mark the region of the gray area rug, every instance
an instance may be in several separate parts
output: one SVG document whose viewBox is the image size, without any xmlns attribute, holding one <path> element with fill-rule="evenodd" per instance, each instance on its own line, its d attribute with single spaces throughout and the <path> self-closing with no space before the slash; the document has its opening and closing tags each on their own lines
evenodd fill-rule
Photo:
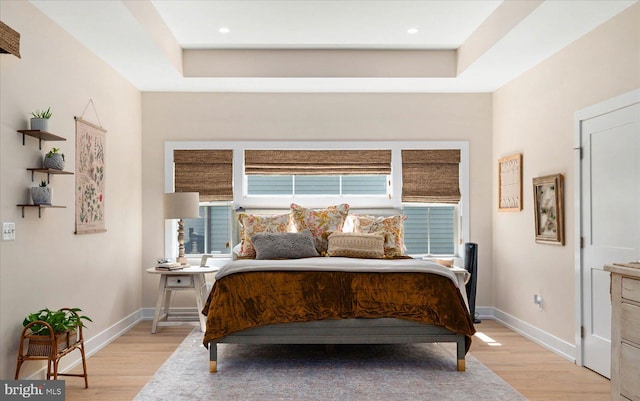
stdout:
<svg viewBox="0 0 640 401">
<path fill-rule="evenodd" d="M 195 329 L 138 394 L 134 401 L 181 401 L 204 400 L 247 401 L 293 400 L 298 401 L 317 400 L 328 401 L 337 400 L 370 401 L 374 400 L 405 401 L 417 400 L 527 401 L 522 395 L 468 353 L 466 359 L 466 372 L 456 372 L 455 344 L 375 345 L 338 345 L 329 350 L 323 345 L 255 345 L 222 344 L 218 346 L 218 373 L 209 373 L 208 351 L 202 345 L 203 333 Z"/>
</svg>

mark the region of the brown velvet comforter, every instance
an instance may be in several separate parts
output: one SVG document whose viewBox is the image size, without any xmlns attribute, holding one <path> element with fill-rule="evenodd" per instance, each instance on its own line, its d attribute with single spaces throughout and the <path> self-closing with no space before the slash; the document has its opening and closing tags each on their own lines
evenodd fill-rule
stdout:
<svg viewBox="0 0 640 401">
<path fill-rule="evenodd" d="M 403 272 L 393 273 L 370 273 L 331 271 L 259 271 L 231 274 L 216 281 L 202 312 L 207 316 L 207 329 L 203 341 L 205 345 L 237 331 L 277 323 L 312 321 L 326 319 L 359 318 L 399 318 L 444 327 L 455 333 L 466 335 L 467 352 L 475 329 L 462 297 L 457 288 L 449 278 L 435 274 Z"/>
</svg>

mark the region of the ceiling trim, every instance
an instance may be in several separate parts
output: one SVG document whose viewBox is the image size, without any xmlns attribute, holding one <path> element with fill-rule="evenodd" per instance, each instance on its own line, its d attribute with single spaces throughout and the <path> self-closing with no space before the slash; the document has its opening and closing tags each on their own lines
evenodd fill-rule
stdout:
<svg viewBox="0 0 640 401">
<path fill-rule="evenodd" d="M 302 50 L 286 49 L 272 50 L 257 49 L 253 50 L 183 50 L 184 77 L 191 77 L 300 78 L 316 77 L 351 78 L 436 78 L 455 77 L 456 73 L 457 52 L 453 50 L 374 50 L 306 49 Z"/>
</svg>

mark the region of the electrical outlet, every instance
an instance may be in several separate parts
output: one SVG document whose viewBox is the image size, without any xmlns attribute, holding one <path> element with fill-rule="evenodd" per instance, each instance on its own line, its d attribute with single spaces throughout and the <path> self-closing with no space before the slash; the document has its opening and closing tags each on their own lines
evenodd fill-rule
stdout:
<svg viewBox="0 0 640 401">
<path fill-rule="evenodd" d="M 2 240 L 5 241 L 11 241 L 15 240 L 15 231 L 16 231 L 14 222 L 3 222 L 2 225 Z"/>
</svg>

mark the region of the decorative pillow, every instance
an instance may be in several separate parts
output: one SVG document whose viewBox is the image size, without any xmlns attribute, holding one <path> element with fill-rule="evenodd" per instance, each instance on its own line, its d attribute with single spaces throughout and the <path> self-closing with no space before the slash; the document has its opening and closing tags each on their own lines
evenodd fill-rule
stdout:
<svg viewBox="0 0 640 401">
<path fill-rule="evenodd" d="M 432 261 L 446 267 L 451 268 L 453 267 L 453 260 L 451 259 L 432 259 Z"/>
<path fill-rule="evenodd" d="M 349 209 L 349 204 L 343 204 L 336 206 L 330 206 L 324 209 L 307 209 L 292 202 L 291 206 L 293 222 L 298 232 L 307 229 L 311 231 L 315 241 L 317 251 L 322 255 L 326 253 L 328 245 L 327 238 L 330 232 L 341 232 Z"/>
<path fill-rule="evenodd" d="M 250 239 L 256 251 L 256 259 L 294 259 L 320 256 L 315 247 L 315 243 L 312 235 L 309 230 L 305 230 L 297 233 L 271 233 L 263 232 L 255 235 Z"/>
<path fill-rule="evenodd" d="M 337 256 L 357 258 L 384 258 L 384 245 L 385 239 L 383 235 L 371 234 L 363 234 L 351 233 L 332 233 L 328 238 L 328 247 L 327 256 Z"/>
<path fill-rule="evenodd" d="M 394 257 L 404 255 L 406 248 L 404 242 L 404 222 L 407 216 L 399 215 L 384 217 L 386 216 L 353 215 L 354 228 L 354 232 L 359 233 L 372 233 L 383 234 L 385 237 L 384 252 L 386 257 Z"/>
<path fill-rule="evenodd" d="M 255 258 L 256 254 L 255 249 L 250 239 L 255 235 L 262 232 L 279 233 L 284 233 L 289 231 L 290 225 L 290 214 L 272 215 L 251 215 L 244 213 L 239 213 L 237 217 L 240 225 L 240 248 L 237 254 L 238 257 L 245 257 Z"/>
</svg>

